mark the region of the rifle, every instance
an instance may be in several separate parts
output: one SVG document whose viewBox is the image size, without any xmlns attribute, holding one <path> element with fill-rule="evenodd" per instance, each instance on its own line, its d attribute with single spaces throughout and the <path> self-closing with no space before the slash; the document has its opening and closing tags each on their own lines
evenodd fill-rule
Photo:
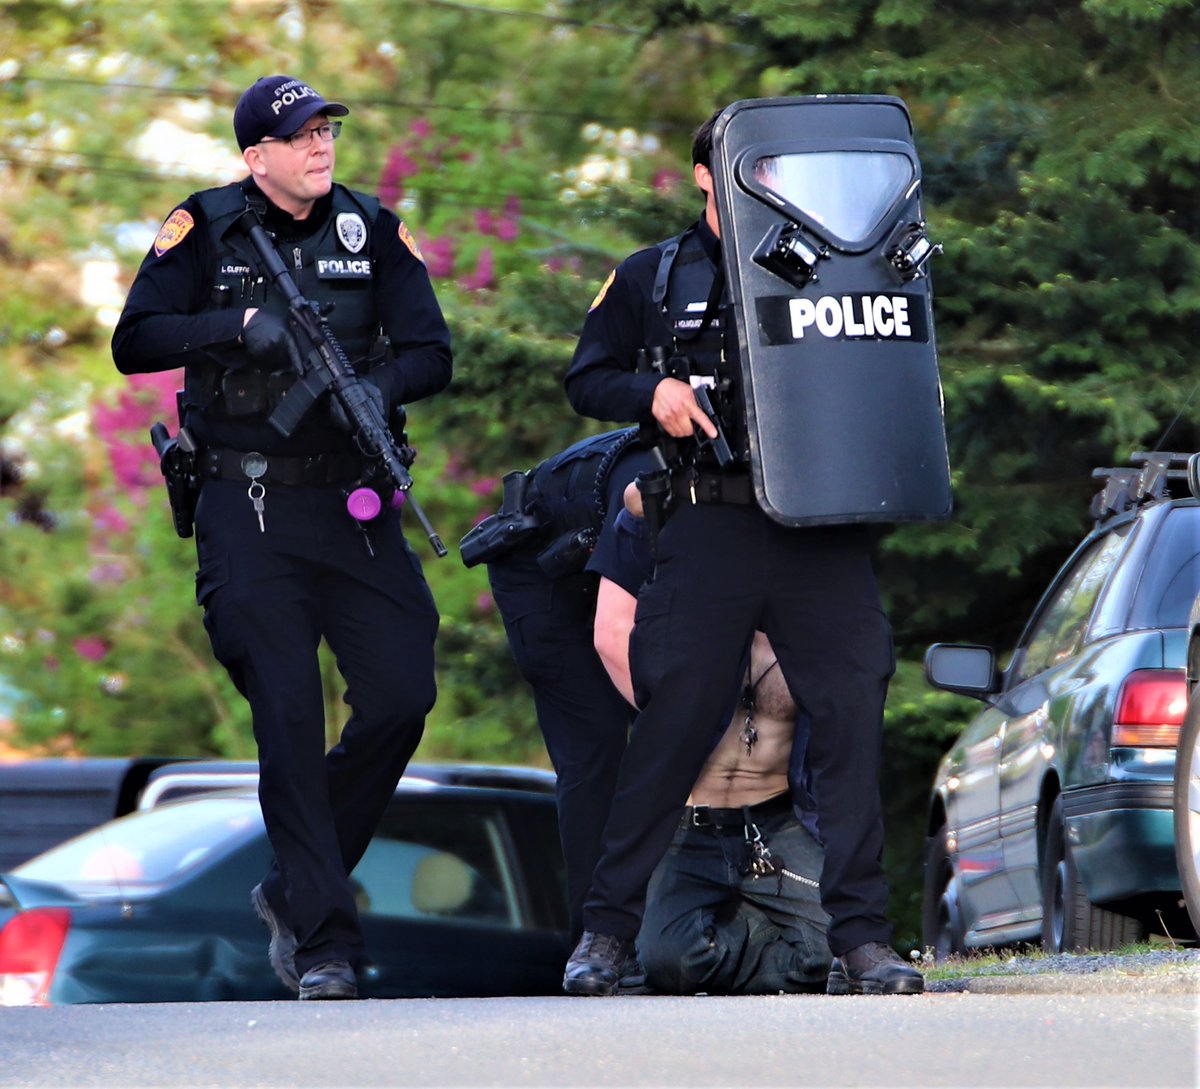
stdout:
<svg viewBox="0 0 1200 1089">
<path fill-rule="evenodd" d="M 356 440 L 363 454 L 377 463 L 398 492 L 403 493 L 439 558 L 449 553 L 416 500 L 409 494 L 413 481 L 406 466 L 412 462 L 412 450 L 397 443 L 377 406 L 335 338 L 318 306 L 303 297 L 253 208 L 249 208 L 236 223 L 254 247 L 270 281 L 278 287 L 288 302 L 290 324 L 299 349 L 291 358 L 299 378 L 267 420 L 285 438 L 293 432 L 313 403 L 327 391 L 336 398 L 357 430 Z"/>
</svg>

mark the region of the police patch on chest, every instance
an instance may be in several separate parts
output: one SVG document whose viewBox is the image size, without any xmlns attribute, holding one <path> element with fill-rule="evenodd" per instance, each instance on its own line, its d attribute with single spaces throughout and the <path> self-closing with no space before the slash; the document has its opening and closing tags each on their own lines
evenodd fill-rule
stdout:
<svg viewBox="0 0 1200 1089">
<path fill-rule="evenodd" d="M 757 316 L 763 344 L 780 345 L 820 339 L 844 340 L 848 339 L 893 340 L 924 343 L 930 339 L 924 297 L 919 295 L 894 294 L 890 295 L 846 294 L 822 296 L 818 298 L 772 296 L 757 299 Z"/>
<path fill-rule="evenodd" d="M 335 226 L 338 239 L 347 250 L 352 253 L 358 253 L 364 246 L 366 239 L 366 229 L 362 217 L 356 213 L 343 213 L 336 215 Z"/>
<path fill-rule="evenodd" d="M 336 279 L 370 279 L 372 274 L 372 263 L 370 258 L 352 258 L 341 256 L 316 257 L 315 264 L 316 272 L 319 279 L 325 280 Z"/>
</svg>

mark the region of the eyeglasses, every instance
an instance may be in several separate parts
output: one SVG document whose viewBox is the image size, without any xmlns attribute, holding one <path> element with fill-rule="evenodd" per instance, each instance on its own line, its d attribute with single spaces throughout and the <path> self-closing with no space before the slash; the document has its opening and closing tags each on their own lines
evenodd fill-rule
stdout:
<svg viewBox="0 0 1200 1089">
<path fill-rule="evenodd" d="M 300 130 L 286 137 L 281 138 L 265 137 L 258 143 L 275 142 L 286 143 L 296 150 L 307 149 L 311 144 L 314 137 L 318 137 L 324 142 L 331 142 L 339 137 L 342 127 L 342 121 L 334 121 L 316 127 Z"/>
</svg>

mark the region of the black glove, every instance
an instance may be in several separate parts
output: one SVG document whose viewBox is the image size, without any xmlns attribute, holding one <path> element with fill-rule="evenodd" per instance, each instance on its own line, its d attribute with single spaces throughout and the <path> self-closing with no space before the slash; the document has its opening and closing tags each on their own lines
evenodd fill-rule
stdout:
<svg viewBox="0 0 1200 1089">
<path fill-rule="evenodd" d="M 295 348 L 293 339 L 286 320 L 260 308 L 243 328 L 242 338 L 251 360 L 267 369 L 274 370 L 290 366 Z"/>
<path fill-rule="evenodd" d="M 331 393 L 329 401 L 329 414 L 333 423 L 338 429 L 352 434 L 359 429 L 351 421 L 339 399 Z M 373 402 L 381 420 L 387 423 L 387 408 L 383 392 L 368 375 L 360 380 L 360 385 Z"/>
</svg>

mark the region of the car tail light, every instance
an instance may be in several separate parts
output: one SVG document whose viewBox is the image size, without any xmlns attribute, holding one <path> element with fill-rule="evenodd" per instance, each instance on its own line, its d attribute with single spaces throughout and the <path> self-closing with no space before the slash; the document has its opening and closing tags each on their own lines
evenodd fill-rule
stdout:
<svg viewBox="0 0 1200 1089">
<path fill-rule="evenodd" d="M 48 1005 L 48 992 L 70 924 L 70 911 L 64 908 L 36 908 L 17 914 L 0 931 L 0 1006 Z"/>
<path fill-rule="evenodd" d="M 1141 670 L 1131 673 L 1126 679 L 1118 696 L 1112 735 L 1112 745 L 1123 747 L 1176 747 L 1187 706 L 1187 693 L 1185 673 L 1182 669 L 1177 671 L 1155 670 Z"/>
</svg>

